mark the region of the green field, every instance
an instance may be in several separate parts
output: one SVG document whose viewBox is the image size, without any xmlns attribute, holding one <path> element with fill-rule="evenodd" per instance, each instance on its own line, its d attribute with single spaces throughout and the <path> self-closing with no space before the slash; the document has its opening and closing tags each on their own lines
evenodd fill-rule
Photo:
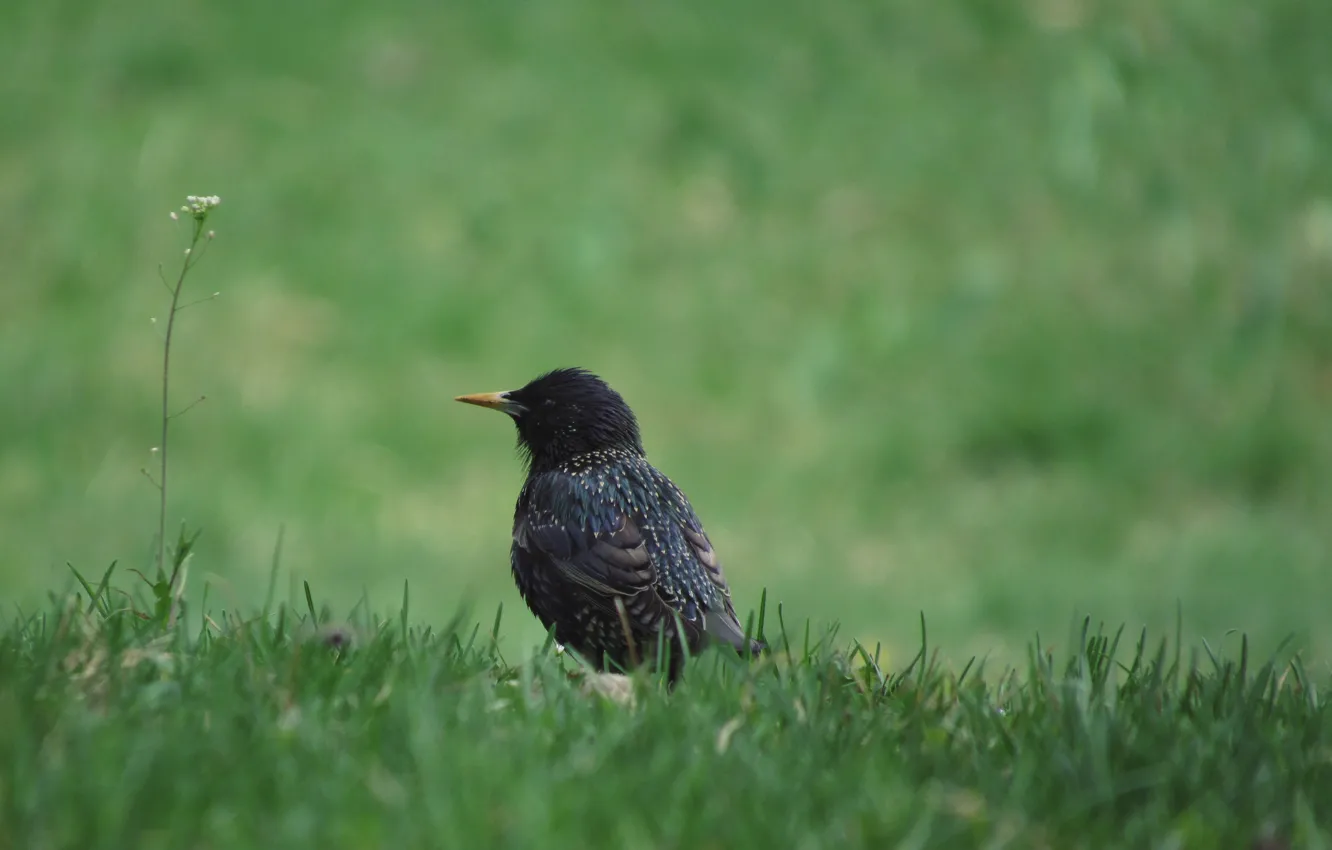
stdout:
<svg viewBox="0 0 1332 850">
<path fill-rule="evenodd" d="M 1301 2 L 1093 6 L 1059 1 L 1002 11 L 980 4 L 784 7 L 737 0 L 708 4 L 323 4 L 15 3 L 1 10 L 0 375 L 10 400 L 0 417 L 0 583 L 24 601 L 68 582 L 67 560 L 89 571 L 148 562 L 155 492 L 139 473 L 155 443 L 160 262 L 173 263 L 182 243 L 165 216 L 187 194 L 220 194 L 219 240 L 192 285 L 221 297 L 186 314 L 177 359 L 177 398 L 209 397 L 178 424 L 175 520 L 204 528 L 196 568 L 237 604 L 257 600 L 280 524 L 288 528 L 285 564 L 345 610 L 363 595 L 389 606 L 406 579 L 418 590 L 418 613 L 437 622 L 463 602 L 519 604 L 505 565 L 511 509 L 521 477 L 509 425 L 451 402 L 457 393 L 512 387 L 557 364 L 581 364 L 605 375 L 640 413 L 650 454 L 692 497 L 722 555 L 744 609 L 766 588 L 799 616 L 909 655 L 916 615 L 924 610 L 949 654 L 1018 653 L 1034 631 L 1063 633 L 1080 616 L 1167 628 L 1182 603 L 1188 632 L 1216 638 L 1237 627 L 1268 647 L 1290 630 L 1325 659 L 1332 651 L 1325 601 L 1332 596 L 1332 158 L 1332 59 L 1320 41 L 1332 14 Z M 506 638 L 515 651 L 540 639 L 534 620 L 514 616 Z"/>
<path fill-rule="evenodd" d="M 310 3 L 11 0 L 0 5 L 0 514 L 0 598 L 31 616 L 82 572 L 151 567 L 158 495 L 141 473 L 157 443 L 163 293 L 156 268 L 177 266 L 185 234 L 166 217 L 190 193 L 222 196 L 208 257 L 189 280 L 190 297 L 221 295 L 182 314 L 172 374 L 178 407 L 208 398 L 174 423 L 170 522 L 203 529 L 189 574 L 193 610 L 259 611 L 279 530 L 285 528 L 279 598 L 300 602 L 302 580 L 335 612 L 394 610 L 408 581 L 413 624 L 441 629 L 465 605 L 482 618 L 504 603 L 500 648 L 513 666 L 541 646 L 542 633 L 515 593 L 507 564 L 511 513 L 522 475 L 508 422 L 452 402 L 461 393 L 511 388 L 556 365 L 584 365 L 607 378 L 638 412 L 650 457 L 689 494 L 722 558 L 743 616 L 766 594 L 796 632 L 841 623 L 840 644 L 881 645 L 884 670 L 901 670 L 918 650 L 922 611 L 944 668 L 957 672 L 974 655 L 1021 666 L 1034 634 L 1068 658 L 1072 625 L 1083 619 L 1171 636 L 1182 610 L 1184 643 L 1238 656 L 1240 630 L 1263 660 L 1285 636 L 1318 678 L 1332 656 L 1332 68 L 1332 5 L 1296 0 L 1094 4 L 1087 0 L 765 3 L 758 0 Z M 573 723 L 592 724 L 601 709 L 578 708 Z"/>
</svg>

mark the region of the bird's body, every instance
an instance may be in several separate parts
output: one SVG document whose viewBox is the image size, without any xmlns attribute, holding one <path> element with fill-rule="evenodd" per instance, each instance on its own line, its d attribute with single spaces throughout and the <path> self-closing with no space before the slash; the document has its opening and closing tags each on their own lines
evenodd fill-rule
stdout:
<svg viewBox="0 0 1332 850">
<path fill-rule="evenodd" d="M 617 393 L 590 372 L 566 368 L 541 376 L 518 391 L 459 397 L 461 401 L 502 409 L 515 419 L 529 472 L 516 504 L 510 562 L 518 588 L 528 606 L 558 642 L 573 649 L 602 670 L 608 663 L 623 669 L 655 660 L 661 648 L 670 654 L 669 677 L 677 677 L 683 655 L 678 642 L 682 638 L 691 652 L 714 640 L 746 653 L 762 651 L 763 644 L 748 639 L 736 616 L 719 561 L 689 501 L 675 484 L 647 461 L 632 412 Z"/>
</svg>

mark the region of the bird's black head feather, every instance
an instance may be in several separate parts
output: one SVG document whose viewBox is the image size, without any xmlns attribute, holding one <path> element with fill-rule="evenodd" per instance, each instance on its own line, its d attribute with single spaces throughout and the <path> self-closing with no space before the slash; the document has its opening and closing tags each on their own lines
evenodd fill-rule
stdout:
<svg viewBox="0 0 1332 850">
<path fill-rule="evenodd" d="M 517 425 L 519 446 L 533 472 L 556 468 L 572 457 L 593 452 L 617 451 L 644 454 L 637 422 L 632 411 L 620 395 L 598 376 L 582 368 L 560 368 L 539 376 L 520 389 L 505 393 L 504 397 L 512 405 L 506 409 Z"/>
</svg>

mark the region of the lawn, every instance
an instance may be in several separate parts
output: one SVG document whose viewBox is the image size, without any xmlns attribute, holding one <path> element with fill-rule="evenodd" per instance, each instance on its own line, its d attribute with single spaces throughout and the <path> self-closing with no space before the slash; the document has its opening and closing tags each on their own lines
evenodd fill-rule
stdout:
<svg viewBox="0 0 1332 850">
<path fill-rule="evenodd" d="M 590 817 L 577 771 L 600 771 L 618 747 L 677 732 L 695 743 L 647 769 L 608 768 L 603 781 L 656 800 L 654 781 L 678 771 L 733 715 L 748 675 L 643 698 L 637 715 L 550 690 L 533 723 L 496 721 L 482 710 L 517 670 L 558 680 L 506 562 L 521 473 L 511 425 L 451 401 L 461 393 L 506 389 L 558 365 L 582 365 L 604 375 L 638 413 L 650 458 L 683 488 L 706 524 L 743 614 L 781 604 L 788 627 L 839 636 L 810 661 L 752 675 L 761 702 L 791 710 L 800 687 L 898 741 L 914 714 L 887 696 L 850 684 L 854 642 L 879 649 L 884 672 L 905 670 L 919 650 L 923 616 L 940 683 L 978 657 L 994 672 L 964 710 L 1003 703 L 998 671 L 1012 667 L 1031 705 L 1019 714 L 1035 736 L 1043 684 L 1028 652 L 1036 634 L 1061 660 L 1077 659 L 1082 622 L 1124 624 L 1126 665 L 1142 628 L 1149 648 L 1177 631 L 1185 660 L 1133 699 L 1195 697 L 1183 670 L 1192 647 L 1237 660 L 1247 634 L 1251 686 L 1207 678 L 1223 701 L 1267 693 L 1252 679 L 1278 647 L 1324 683 L 1332 660 L 1332 5 L 1293 1 L 769 4 L 756 0 L 422 4 L 10 0 L 0 5 L 0 590 L 9 607 L 9 681 L 25 696 L 0 707 L 26 724 L 74 637 L 31 632 L 34 615 L 57 622 L 74 574 L 94 577 L 117 561 L 117 586 L 135 582 L 131 568 L 152 574 L 158 493 L 141 472 L 155 461 L 166 297 L 157 272 L 177 268 L 186 234 L 167 217 L 189 194 L 220 194 L 216 234 L 179 314 L 171 386 L 177 410 L 207 398 L 173 421 L 169 528 L 202 529 L 190 566 L 186 631 L 168 633 L 164 682 L 150 688 L 141 634 L 105 657 L 137 659 L 98 710 L 71 709 L 70 750 L 93 788 L 137 748 L 153 778 L 183 795 L 224 800 L 214 770 L 191 786 L 175 774 L 253 736 L 265 779 L 252 792 L 283 817 L 376 819 L 347 800 L 385 760 L 414 749 L 438 759 L 427 769 L 383 764 L 403 787 L 403 806 L 434 798 L 426 786 L 502 753 L 471 792 L 517 786 L 512 802 L 469 831 L 543 829 L 575 841 L 580 827 L 552 819 L 568 805 Z M 1140 774 L 1118 749 L 1061 786 L 1058 755 L 1082 747 L 1073 731 L 1052 741 L 1029 788 L 1000 769 L 989 726 L 936 764 L 922 751 L 851 748 L 831 719 L 805 754 L 776 714 L 744 746 L 775 750 L 771 768 L 813 797 L 795 807 L 776 785 L 746 790 L 748 811 L 789 811 L 793 825 L 899 798 L 855 832 L 798 832 L 818 847 L 912 831 L 955 787 L 1059 836 L 1079 798 L 1091 811 Z M 1170 744 L 1163 763 L 1197 770 L 1227 751 L 1269 773 L 1235 777 L 1195 812 L 1214 824 L 1301 823 L 1298 794 L 1327 789 L 1314 762 L 1294 764 L 1286 737 L 1303 722 L 1324 729 L 1317 692 L 1285 688 L 1247 751 L 1237 730 L 1252 716 L 1231 705 L 1217 726 Z M 322 661 L 261 618 L 280 536 L 279 598 L 302 602 L 303 581 L 323 605 L 364 618 L 393 609 L 411 586 L 411 625 L 442 643 L 369 638 L 365 652 L 345 661 Z M 731 827 L 701 789 L 739 770 L 733 762 L 702 760 L 664 811 L 705 812 L 672 841 L 758 829 L 741 815 Z M 460 611 L 503 611 L 501 662 L 450 646 L 445 628 Z M 282 717 L 259 678 L 298 677 L 313 726 L 268 727 Z M 1143 831 L 1163 841 L 1186 809 L 1133 807 Z M 666 821 L 602 818 L 638 846 L 666 836 Z M 867 797 L 838 809 L 850 780 L 812 778 L 828 764 L 865 772 Z M 437 823 L 408 817 L 400 836 L 368 829 L 351 847 L 417 840 Z M 573 758 L 544 810 L 528 801 L 551 758 Z M 42 812 L 78 810 L 56 761 Z M 597 723 L 624 731 L 589 757 L 574 746 Z M 411 738 L 438 727 L 482 749 Z M 200 706 L 217 699 L 226 734 L 202 724 Z M 392 669 L 409 671 L 379 708 L 372 701 Z M 1179 779 L 1177 801 L 1199 798 L 1206 776 Z M 186 833 L 162 820 L 163 847 Z"/>
<path fill-rule="evenodd" d="M 922 610 L 953 657 L 994 651 L 1017 659 L 1032 632 L 1061 633 L 1083 616 L 1169 629 L 1182 602 L 1187 634 L 1214 638 L 1239 627 L 1268 649 L 1293 629 L 1325 658 L 1332 648 L 1323 602 L 1332 595 L 1332 295 L 1331 61 L 1317 34 L 1332 14 L 1296 1 L 1095 7 L 1070 1 L 996 11 L 982 4 L 769 6 L 744 0 L 704 4 L 352 4 L 52 3 L 16 0 L 0 11 L 0 224 L 0 376 L 11 400 L 0 415 L 0 587 L 29 603 L 69 581 L 66 565 L 147 564 L 156 494 L 140 474 L 154 444 L 162 290 L 155 273 L 183 244 L 165 216 L 188 194 L 221 194 L 217 242 L 192 285 L 221 297 L 184 314 L 176 365 L 178 399 L 208 398 L 179 421 L 176 520 L 203 528 L 198 563 L 237 604 L 257 602 L 280 526 L 292 576 L 313 581 L 343 610 L 365 594 L 382 606 L 410 579 L 423 617 L 446 618 L 462 602 L 519 605 L 505 566 L 510 517 L 521 476 L 508 425 L 451 402 L 455 394 L 512 387 L 555 365 L 581 364 L 605 375 L 639 412 L 650 456 L 691 495 L 747 609 L 765 589 L 804 616 L 909 656 Z M 513 650 L 541 640 L 534 620 L 511 618 Z"/>
<path fill-rule="evenodd" d="M 766 622 L 775 653 L 750 665 L 714 650 L 693 659 L 673 693 L 649 675 L 598 688 L 573 659 L 546 651 L 514 663 L 504 657 L 490 628 L 457 617 L 436 628 L 412 627 L 409 595 L 391 618 L 361 614 L 338 628 L 325 622 L 307 585 L 304 601 L 213 618 L 195 634 L 133 615 L 114 585 L 47 605 L 0 634 L 0 846 L 31 848 L 625 847 L 700 848 L 1318 848 L 1330 842 L 1327 801 L 1332 800 L 1332 714 L 1326 706 L 1327 676 L 1310 673 L 1298 658 L 1222 657 L 1142 633 L 1102 632 L 1087 623 L 1073 635 L 1075 650 L 1057 659 L 1036 645 L 1018 670 L 941 667 L 923 629 L 916 659 L 898 669 L 883 669 L 872 651 Z"/>
</svg>

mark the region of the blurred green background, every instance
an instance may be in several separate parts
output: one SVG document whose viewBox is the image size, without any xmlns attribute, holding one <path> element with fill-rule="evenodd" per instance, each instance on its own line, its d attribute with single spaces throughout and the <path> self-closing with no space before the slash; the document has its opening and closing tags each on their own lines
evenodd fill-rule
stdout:
<svg viewBox="0 0 1332 850">
<path fill-rule="evenodd" d="M 741 609 L 754 607 L 764 586 L 795 623 L 841 621 L 844 635 L 885 643 L 897 661 L 914 650 L 921 610 L 945 655 L 1014 655 L 1037 630 L 1060 646 L 1074 616 L 1172 630 L 1178 601 L 1189 633 L 1218 640 L 1233 627 L 1269 646 L 1290 630 L 1324 659 L 1332 648 L 1332 108 L 1332 5 L 1301 0 L 818 2 L 752 0 L 375 3 L 7 0 L 0 14 L 0 592 L 26 606 L 69 581 L 66 560 L 97 575 L 109 561 L 149 565 L 157 494 L 139 473 L 155 443 L 163 292 L 155 268 L 177 266 L 185 234 L 166 217 L 189 194 L 220 194 L 216 241 L 188 287 L 221 297 L 183 313 L 176 353 L 176 400 L 209 399 L 176 422 L 171 519 L 204 528 L 190 586 L 211 582 L 213 607 L 251 606 L 262 599 L 278 526 L 287 524 L 283 582 L 305 579 L 336 608 L 392 609 L 409 579 L 414 619 L 439 623 L 470 599 L 483 619 L 506 603 L 505 646 L 517 656 L 541 637 L 507 573 L 508 532 L 521 474 L 505 417 L 453 403 L 454 394 L 512 388 L 554 365 L 585 365 L 612 381 L 639 413 L 651 457 L 689 493 L 721 553 Z"/>
</svg>

